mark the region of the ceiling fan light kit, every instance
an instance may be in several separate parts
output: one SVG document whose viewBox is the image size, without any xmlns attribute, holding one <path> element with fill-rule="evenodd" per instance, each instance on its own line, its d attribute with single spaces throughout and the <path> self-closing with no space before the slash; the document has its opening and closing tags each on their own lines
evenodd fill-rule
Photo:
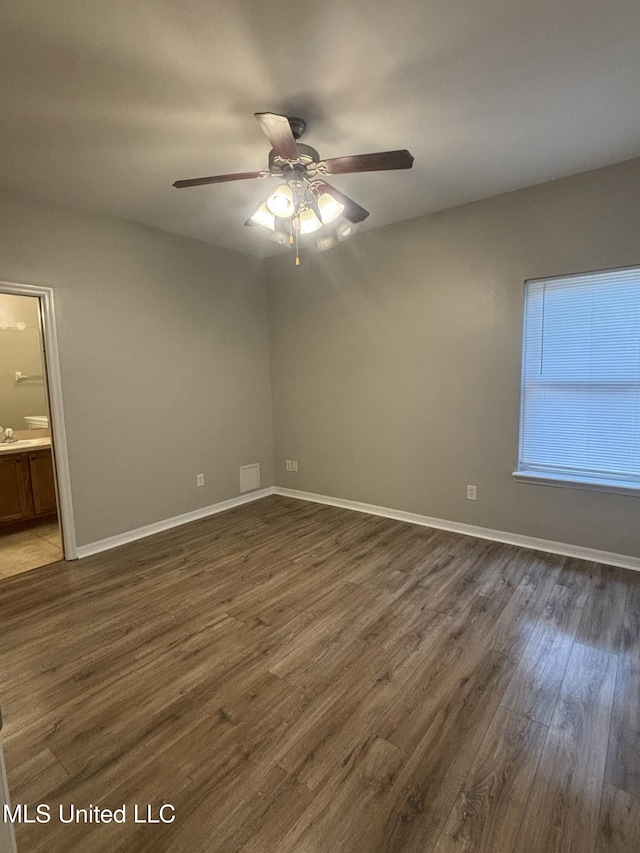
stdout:
<svg viewBox="0 0 640 853">
<path fill-rule="evenodd" d="M 176 181 L 173 186 L 180 188 L 247 179 L 273 177 L 284 179 L 267 196 L 244 224 L 250 226 L 259 225 L 267 230 L 277 243 L 296 247 L 296 265 L 300 265 L 299 252 L 299 238 L 307 239 L 316 233 L 316 251 L 324 251 L 351 237 L 360 222 L 367 218 L 369 212 L 324 180 L 325 175 L 412 168 L 413 158 L 407 149 L 321 160 L 315 149 L 297 142 L 307 127 L 303 119 L 270 113 L 256 113 L 255 115 L 271 145 L 268 171 L 239 173 Z"/>
<path fill-rule="evenodd" d="M 252 215 L 249 220 L 244 224 L 251 225 L 256 224 L 261 225 L 270 230 L 275 230 L 275 216 L 271 211 L 265 201 L 263 202 Z"/>
<path fill-rule="evenodd" d="M 326 225 L 334 221 L 344 210 L 344 205 L 341 203 L 327 192 L 323 192 L 318 197 L 318 205 L 323 225 Z"/>
<path fill-rule="evenodd" d="M 295 211 L 295 207 L 291 187 L 287 184 L 283 184 L 278 186 L 268 198 L 266 204 L 268 208 L 275 216 L 279 216 L 285 218 L 292 216 Z"/>
</svg>

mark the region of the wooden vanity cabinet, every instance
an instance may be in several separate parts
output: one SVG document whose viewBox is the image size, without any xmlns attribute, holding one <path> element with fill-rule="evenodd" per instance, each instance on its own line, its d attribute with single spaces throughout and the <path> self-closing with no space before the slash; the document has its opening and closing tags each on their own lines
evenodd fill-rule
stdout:
<svg viewBox="0 0 640 853">
<path fill-rule="evenodd" d="M 0 455 L 0 524 L 10 524 L 33 518 L 49 516 L 56 512 L 55 484 L 51 451 L 49 447 L 37 451 L 9 453 Z"/>
<path fill-rule="evenodd" d="M 28 454 L 9 454 L 0 456 L 0 523 L 12 523 L 32 516 L 30 492 Z"/>
<path fill-rule="evenodd" d="M 49 515 L 57 510 L 53 464 L 51 452 L 48 448 L 46 451 L 34 452 L 29 452 L 29 468 L 34 516 Z"/>
</svg>

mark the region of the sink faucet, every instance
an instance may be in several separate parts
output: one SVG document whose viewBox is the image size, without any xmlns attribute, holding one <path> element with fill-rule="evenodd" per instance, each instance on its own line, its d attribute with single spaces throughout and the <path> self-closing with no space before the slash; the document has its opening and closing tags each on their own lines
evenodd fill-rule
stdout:
<svg viewBox="0 0 640 853">
<path fill-rule="evenodd" d="M 12 428 L 8 427 L 4 429 L 5 437 L 0 443 L 4 444 L 7 443 L 14 443 L 18 441 L 18 439 L 14 437 L 14 432 Z M 2 427 L 0 427 L 0 431 L 4 431 Z"/>
</svg>

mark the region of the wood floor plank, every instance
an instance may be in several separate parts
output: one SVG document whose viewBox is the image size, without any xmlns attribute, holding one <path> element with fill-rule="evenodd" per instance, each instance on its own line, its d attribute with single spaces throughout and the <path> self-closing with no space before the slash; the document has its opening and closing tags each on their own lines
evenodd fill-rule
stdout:
<svg viewBox="0 0 640 853">
<path fill-rule="evenodd" d="M 639 799 L 606 783 L 604 789 L 601 808 L 597 842 L 595 853 L 629 853 L 640 850 L 640 799 Z"/>
<path fill-rule="evenodd" d="M 434 849 L 434 853 L 512 853 L 547 732 L 546 727 L 500 707 L 496 713 Z"/>
<path fill-rule="evenodd" d="M 320 790 L 308 808 L 279 843 L 277 848 L 280 853 L 297 853 L 304 850 L 336 850 L 353 851 L 361 849 L 359 839 L 376 813 L 379 805 L 391 787 L 406 759 L 401 750 L 379 737 L 369 736 L 362 741 L 354 745 L 343 765 L 333 778 Z M 358 809 L 352 808 L 357 801 Z"/>
<path fill-rule="evenodd" d="M 525 577 L 528 567 L 527 562 L 522 560 L 522 551 L 514 546 L 499 545 L 494 542 L 495 550 L 492 554 L 494 569 L 487 577 L 479 591 L 481 595 L 492 597 L 496 596 L 508 600 Z"/>
<path fill-rule="evenodd" d="M 517 853 L 592 853 L 595 847 L 598 825 L 598 816 L 604 780 L 606 755 L 616 670 L 616 657 L 610 653 L 577 643 L 573 648 L 531 792 L 526 812 L 516 845 Z"/>
<path fill-rule="evenodd" d="M 413 649 L 423 646 L 429 637 L 437 638 L 443 630 L 453 621 L 444 614 L 415 602 L 413 598 L 406 596 L 398 601 L 394 601 L 373 623 L 369 622 L 361 633 L 360 638 L 366 642 L 375 644 L 385 649 L 395 645 L 399 641 Z"/>
<path fill-rule="evenodd" d="M 455 692 L 457 685 L 466 686 L 468 674 L 482 661 L 498 661 L 504 665 L 505 678 L 512 668 L 507 669 L 508 662 L 499 654 L 488 654 L 481 640 L 503 607 L 503 602 L 476 596 L 469 608 L 461 615 L 449 621 L 442 629 L 441 634 L 433 645 L 425 650 L 425 657 L 415 669 L 403 688 L 392 700 L 383 719 L 379 721 L 377 730 L 380 735 L 409 750 L 415 745 L 432 721 L 440 706 L 439 702 Z"/>
<path fill-rule="evenodd" d="M 282 835 L 282 826 L 291 825 L 312 801 L 312 794 L 301 785 L 297 784 L 283 771 L 276 767 L 268 769 L 251 767 L 243 776 L 235 775 L 233 766 L 223 788 L 217 784 L 218 795 L 213 802 L 209 780 L 202 776 L 183 792 L 189 799 L 189 824 L 176 828 L 166 853 L 181 853 L 185 850 L 195 853 L 225 853 L 242 849 L 249 850 L 257 844 L 264 844 L 263 851 Z M 145 845 L 131 844 L 128 853 L 136 853 L 140 850 L 155 853 L 161 840 L 156 833 L 156 839 L 145 836 Z"/>
<path fill-rule="evenodd" d="M 410 756 L 387 796 L 379 805 L 375 820 L 370 823 L 359 842 L 361 849 L 377 853 L 413 853 L 431 849 L 437 840 L 490 723 L 513 670 L 513 664 L 498 652 L 484 648 L 476 668 L 470 665 L 464 673 L 460 672 L 456 690 L 452 681 L 449 688 L 431 708 L 427 727 L 416 744 L 421 727 L 413 724 L 406 734 L 402 722 L 392 736 Z"/>
<path fill-rule="evenodd" d="M 482 850 L 506 853 L 636 853 L 637 792 L 640 785 L 640 578 L 636 574 L 350 511 L 274 496 L 72 563 L 58 563 L 0 581 L 0 684 L 8 781 L 16 802 L 115 806 L 169 802 L 176 806 L 176 822 L 168 826 L 74 824 L 22 825 L 17 828 L 19 849 L 35 853 L 200 851 L 229 853 L 422 853 Z"/>
<path fill-rule="evenodd" d="M 22 761 L 10 753 L 11 762 L 19 767 L 19 784 L 12 786 L 12 792 L 15 802 L 44 802 L 50 791 L 68 779 L 69 775 L 48 747 L 45 747 L 37 752 L 25 755 Z"/>
<path fill-rule="evenodd" d="M 390 703 L 404 690 L 408 681 L 425 662 L 425 656 L 437 640 L 437 621 L 446 621 L 444 614 L 436 614 L 432 623 L 433 633 L 423 636 L 422 643 L 412 648 L 405 643 L 405 637 L 399 634 L 394 645 L 388 644 L 382 654 L 376 650 L 368 650 L 363 661 L 367 677 L 354 679 L 337 703 L 305 730 L 303 735 L 279 758 L 279 764 L 312 790 L 317 790 L 339 766 L 349 753 L 353 743 L 378 730 L 380 721 L 388 715 Z"/>
<path fill-rule="evenodd" d="M 576 637 L 578 641 L 617 654 L 619 650 L 627 585 L 624 571 L 614 567 L 592 564 L 589 591 Z"/>
<path fill-rule="evenodd" d="M 588 591 L 584 584 L 578 581 L 573 583 L 555 583 L 547 600 L 541 617 L 534 629 L 503 700 L 503 706 L 549 726 L 563 680 Z"/>
<path fill-rule="evenodd" d="M 107 808 L 116 808 L 125 804 L 130 816 L 136 803 L 157 803 L 170 802 L 184 814 L 197 797 L 193 787 L 189 798 L 182 793 L 192 784 L 192 779 L 206 764 L 209 786 L 218 793 L 219 799 L 226 790 L 232 791 L 240 775 L 232 765 L 223 765 L 211 760 L 212 725 L 210 720 L 202 717 L 197 725 L 186 729 L 183 736 L 156 755 L 148 755 L 138 764 L 131 766 L 126 762 L 109 760 L 105 767 L 98 770 L 97 756 L 90 774 L 80 773 L 52 789 L 46 799 L 55 814 L 62 805 L 67 813 L 71 802 L 81 808 L 91 803 Z M 47 825 L 19 826 L 18 846 L 35 853 L 66 853 L 71 850 L 83 849 L 83 843 L 94 853 L 108 853 L 116 838 L 121 846 L 134 841 L 137 847 L 141 841 L 141 828 L 132 822 L 124 824 L 121 832 L 112 824 L 89 825 L 79 824 L 63 824 L 53 820 Z"/>
<path fill-rule="evenodd" d="M 495 710 L 512 675 L 515 666 L 510 660 L 501 654 L 480 646 L 463 648 L 462 653 L 442 657 L 442 665 L 425 668 L 425 677 L 420 686 L 418 696 L 413 684 L 400 690 L 395 705 L 398 714 L 389 715 L 382 728 L 387 738 L 409 754 L 413 753 L 428 730 L 455 696 L 454 703 L 464 702 L 466 711 L 473 710 L 476 700 L 483 699 Z M 404 709 L 400 706 L 404 700 Z"/>
<path fill-rule="evenodd" d="M 619 657 L 607 762 L 607 780 L 620 789 L 640 798 L 640 582 L 632 586 L 628 586 L 626 604 L 621 634 L 621 644 Z"/>
<path fill-rule="evenodd" d="M 531 637 L 537 622 L 544 610 L 560 570 L 560 562 L 550 561 L 534 552 L 530 552 L 525 559 L 526 569 L 524 577 L 507 600 L 501 613 L 489 628 L 483 641 L 487 645 L 510 656 L 514 660 L 519 660 Z"/>
</svg>

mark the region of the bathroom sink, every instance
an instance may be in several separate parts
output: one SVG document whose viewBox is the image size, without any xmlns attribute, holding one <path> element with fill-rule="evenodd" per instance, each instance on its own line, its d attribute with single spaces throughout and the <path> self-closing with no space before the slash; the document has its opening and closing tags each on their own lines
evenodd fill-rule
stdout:
<svg viewBox="0 0 640 853">
<path fill-rule="evenodd" d="M 51 438 L 40 438 L 36 439 L 27 439 L 9 443 L 0 443 L 0 453 L 6 452 L 17 451 L 34 447 L 43 447 L 50 446 L 51 442 Z"/>
</svg>

